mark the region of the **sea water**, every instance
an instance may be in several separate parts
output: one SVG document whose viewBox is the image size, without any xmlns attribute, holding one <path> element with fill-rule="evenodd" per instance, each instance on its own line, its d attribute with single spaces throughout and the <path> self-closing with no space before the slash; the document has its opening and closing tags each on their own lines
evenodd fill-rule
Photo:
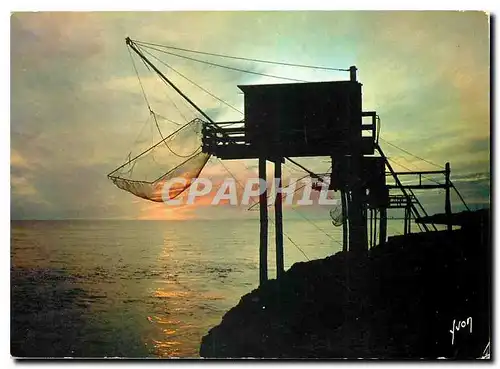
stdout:
<svg viewBox="0 0 500 369">
<path fill-rule="evenodd" d="M 259 220 L 121 221 L 68 221 L 11 221 L 11 354 L 18 357 L 197 357 L 201 339 L 243 295 L 258 287 L 259 269 Z M 341 250 L 342 232 L 326 219 L 309 222 L 304 220 L 286 219 L 284 223 L 285 270 L 296 262 L 326 257 Z M 269 225 L 269 277 L 275 278 L 275 256 L 273 223 Z"/>
</svg>

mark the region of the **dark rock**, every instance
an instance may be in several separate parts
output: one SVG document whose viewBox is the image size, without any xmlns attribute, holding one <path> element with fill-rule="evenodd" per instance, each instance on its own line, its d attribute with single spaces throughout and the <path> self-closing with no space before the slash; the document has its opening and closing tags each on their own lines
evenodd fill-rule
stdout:
<svg viewBox="0 0 500 369">
<path fill-rule="evenodd" d="M 202 340 L 200 351 L 201 357 L 314 358 L 388 358 L 394 359 L 447 357 L 452 358 L 478 358 L 490 340 L 491 304 L 491 246 L 488 217 L 488 222 L 480 221 L 481 227 L 464 226 L 462 230 L 422 233 L 390 238 L 387 243 L 371 249 L 366 255 L 357 257 L 344 252 L 319 260 L 296 263 L 286 272 L 280 281 L 271 280 L 241 298 L 240 303 L 225 314 L 220 325 L 211 329 Z M 456 332 L 453 345 L 450 331 L 454 320 L 465 320 L 472 317 L 473 331 L 469 333 L 469 328 Z"/>
</svg>

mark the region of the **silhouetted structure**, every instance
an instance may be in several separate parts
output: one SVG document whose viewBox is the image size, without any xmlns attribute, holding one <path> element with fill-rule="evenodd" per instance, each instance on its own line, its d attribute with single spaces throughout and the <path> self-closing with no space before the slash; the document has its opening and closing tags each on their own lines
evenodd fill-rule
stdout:
<svg viewBox="0 0 500 369">
<path fill-rule="evenodd" d="M 225 124 L 205 125 L 203 135 L 203 151 L 223 159 L 259 159 L 259 178 L 266 180 L 266 159 L 275 163 L 275 178 L 281 181 L 281 165 L 286 159 L 299 166 L 291 157 L 329 156 L 333 160 L 329 189 L 339 191 L 342 202 L 343 249 L 361 255 L 378 242 L 385 243 L 387 236 L 387 208 L 405 208 L 404 234 L 411 233 L 411 217 L 417 219 L 428 214 L 413 192 L 414 189 L 429 189 L 442 188 L 446 189 L 445 212 L 451 216 L 450 193 L 452 186 L 449 178 L 450 168 L 448 162 L 444 171 L 408 172 L 395 172 L 379 145 L 377 135 L 379 120 L 375 111 L 362 112 L 362 85 L 356 80 L 356 67 L 352 66 L 350 70 L 350 80 L 344 81 L 239 86 L 244 93 L 245 105 L 244 125 L 236 128 Z M 268 222 L 266 189 L 261 189 L 260 204 L 260 282 L 267 280 L 267 235 Z M 276 248 L 277 274 L 278 278 L 284 271 L 281 193 L 277 194 L 275 204 Z M 421 184 L 424 174 L 445 174 L 445 184 Z M 398 175 L 419 175 L 419 185 L 403 185 Z M 417 223 L 423 231 L 436 230 L 435 224 Z M 395 185 L 386 185 L 386 175 L 394 177 Z M 389 189 L 398 189 L 402 194 L 390 195 Z M 321 177 L 301 166 L 314 177 L 322 181 Z M 381 156 L 374 156 L 376 150 Z"/>
<path fill-rule="evenodd" d="M 282 276 L 284 268 L 281 180 L 281 165 L 286 159 L 305 170 L 322 183 L 325 179 L 297 163 L 289 157 L 329 156 L 332 161 L 332 172 L 328 189 L 339 191 L 342 205 L 343 249 L 359 255 L 363 254 L 377 243 L 384 243 L 387 238 L 387 210 L 391 208 L 405 208 L 405 234 L 411 233 L 411 218 L 418 219 L 429 216 L 412 190 L 444 188 L 446 193 L 445 202 L 448 230 L 452 229 L 450 191 L 454 187 L 450 180 L 450 167 L 448 163 L 443 171 L 409 172 L 398 173 L 394 171 L 378 142 L 379 118 L 375 111 L 362 111 L 362 84 L 357 81 L 355 65 L 349 68 L 349 80 L 339 81 L 238 86 L 244 92 L 245 118 L 242 122 L 215 122 L 185 94 L 143 54 L 135 42 L 127 38 L 126 43 L 161 80 L 183 98 L 204 119 L 195 119 L 173 133 L 174 140 L 179 135 L 179 131 L 196 134 L 198 126 L 202 127 L 201 149 L 186 156 L 171 150 L 173 139 L 160 135 L 163 139 L 107 175 L 119 187 L 141 197 L 154 201 L 163 201 L 163 184 L 173 176 L 180 172 L 189 179 L 188 184 L 168 194 L 172 199 L 182 193 L 199 174 L 211 154 L 223 159 L 259 159 L 259 178 L 266 180 L 266 159 L 275 163 L 274 177 L 278 180 L 277 196 L 274 203 L 275 211 L 277 277 Z M 148 181 L 127 177 L 133 171 L 136 160 L 141 160 L 163 142 L 175 157 L 175 166 Z M 260 211 L 260 282 L 267 281 L 268 225 L 267 189 L 262 187 L 259 199 Z M 444 174 L 444 183 L 422 184 L 422 177 L 426 174 Z M 419 184 L 403 184 L 398 178 L 403 175 L 418 175 Z M 436 225 L 417 222 L 422 231 L 436 230 Z M 386 182 L 387 174 L 394 178 L 395 184 L 389 186 Z M 391 189 L 398 189 L 401 194 L 390 194 Z M 147 104 L 158 128 L 155 114 Z"/>
<path fill-rule="evenodd" d="M 259 159 L 259 178 L 266 179 L 265 160 L 272 160 L 275 164 L 275 178 L 281 180 L 281 165 L 285 158 L 294 157 L 331 156 L 336 169 L 332 171 L 332 179 L 330 189 L 340 190 L 342 195 L 343 209 L 347 215 L 344 219 L 344 234 L 348 236 L 349 250 L 360 254 L 368 249 L 366 214 L 365 204 L 367 200 L 371 207 L 377 208 L 386 206 L 388 197 L 385 185 L 385 175 L 383 162 L 378 158 L 365 158 L 365 155 L 373 155 L 375 149 L 376 113 L 372 112 L 362 113 L 362 86 L 356 79 L 356 67 L 350 67 L 350 80 L 346 81 L 238 86 L 244 92 L 245 104 L 245 118 L 243 127 L 235 128 L 221 126 L 222 130 L 206 125 L 204 130 L 203 150 L 222 159 Z M 261 239 L 260 244 L 260 278 L 261 282 L 267 279 L 267 212 L 266 196 L 265 191 L 260 198 Z M 283 254 L 282 215 L 281 196 L 278 194 L 275 204 L 277 265 L 278 278 L 284 270 Z M 381 221 L 382 229 L 379 234 L 386 236 L 385 223 Z M 373 117 L 368 124 L 363 122 L 362 116 Z M 367 199 L 367 188 L 371 192 Z"/>
</svg>

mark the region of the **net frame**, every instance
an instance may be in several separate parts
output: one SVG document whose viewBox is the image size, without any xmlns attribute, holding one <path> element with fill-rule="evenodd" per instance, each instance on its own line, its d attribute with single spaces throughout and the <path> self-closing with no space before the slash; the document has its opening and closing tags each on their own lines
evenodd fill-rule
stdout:
<svg viewBox="0 0 500 369">
<path fill-rule="evenodd" d="M 212 155 L 202 152 L 201 139 L 199 146 L 191 153 L 187 155 L 180 154 L 173 149 L 169 144 L 169 140 L 173 140 L 177 135 L 188 127 L 194 125 L 198 125 L 202 126 L 207 123 L 197 117 L 179 128 L 165 137 L 160 132 L 161 140 L 132 158 L 129 158 L 126 162 L 110 172 L 107 176 L 117 187 L 141 198 L 157 202 L 163 202 L 167 199 L 171 200 L 176 198 L 189 188 L 195 179 L 198 178 L 202 170 Z M 150 154 L 163 143 L 171 154 L 184 160 L 167 170 L 154 180 L 145 180 L 133 179 L 130 177 L 134 167 L 138 160 Z M 164 186 L 169 180 L 174 178 L 182 178 L 186 180 L 184 184 L 177 183 L 169 188 L 168 194 L 163 191 Z M 131 169 L 119 172 L 124 168 L 131 164 Z"/>
</svg>

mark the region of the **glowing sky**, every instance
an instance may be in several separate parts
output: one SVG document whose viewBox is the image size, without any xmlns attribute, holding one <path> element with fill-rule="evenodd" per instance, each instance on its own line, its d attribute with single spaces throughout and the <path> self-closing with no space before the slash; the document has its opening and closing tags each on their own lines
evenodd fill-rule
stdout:
<svg viewBox="0 0 500 369">
<path fill-rule="evenodd" d="M 355 64 L 359 69 L 359 79 L 363 84 L 364 110 L 377 110 L 382 119 L 382 138 L 434 163 L 451 162 L 454 183 L 473 207 L 487 206 L 489 202 L 490 168 L 490 83 L 489 22 L 486 14 L 478 12 L 205 12 L 190 13 L 171 12 L 167 13 L 18 13 L 11 16 L 11 217 L 17 219 L 108 218 L 142 219 L 159 218 L 234 217 L 245 209 L 210 208 L 202 205 L 165 210 L 164 206 L 147 202 L 117 189 L 105 176 L 122 162 L 144 122 L 147 112 L 124 41 L 125 37 L 186 48 L 246 57 L 344 68 Z M 197 82 L 242 110 L 242 95 L 238 93 L 237 84 L 262 83 L 265 79 L 210 67 L 192 67 L 189 63 L 170 58 L 171 62 Z M 283 69 L 276 66 L 247 65 L 243 68 L 308 80 L 337 79 L 339 73 Z M 212 116 L 219 118 L 242 118 L 225 110 L 187 85 L 186 90 Z M 382 143 L 388 155 L 410 169 L 436 169 L 429 165 Z M 227 162 L 233 172 L 244 177 L 247 169 L 238 162 Z M 312 164 L 325 169 L 329 166 L 318 159 Z M 208 170 L 225 172 L 213 163 Z"/>
</svg>

